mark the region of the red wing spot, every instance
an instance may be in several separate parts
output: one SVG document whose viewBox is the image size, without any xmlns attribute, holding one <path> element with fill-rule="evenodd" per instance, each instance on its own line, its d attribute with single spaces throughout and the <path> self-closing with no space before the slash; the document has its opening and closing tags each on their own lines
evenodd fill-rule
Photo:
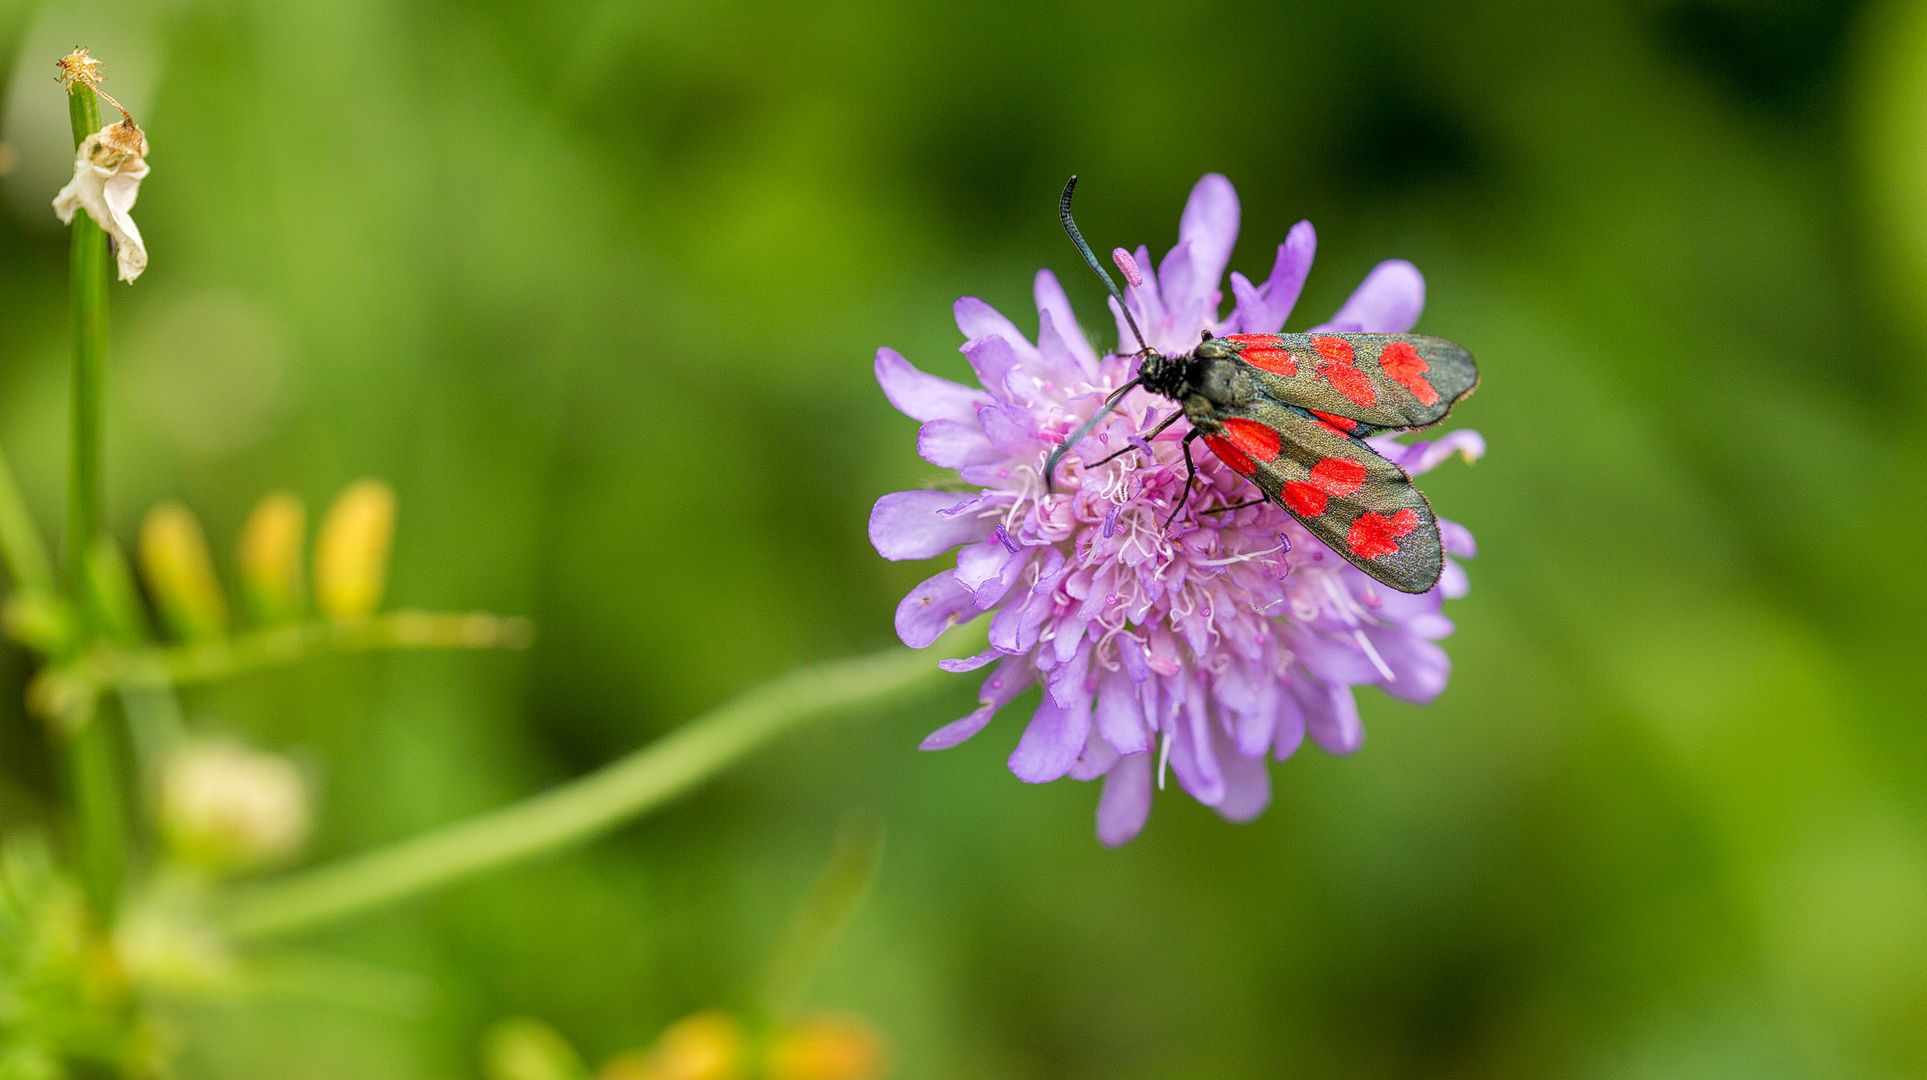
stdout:
<svg viewBox="0 0 1927 1080">
<path fill-rule="evenodd" d="M 1283 499 L 1288 508 L 1303 517 L 1314 518 L 1322 514 L 1325 510 L 1328 498 L 1327 493 L 1310 483 L 1298 481 L 1286 482 L 1283 488 Z"/>
<path fill-rule="evenodd" d="M 1376 404 L 1376 391 L 1365 374 L 1348 363 L 1335 362 L 1320 365 L 1318 373 L 1325 376 L 1340 393 L 1361 407 L 1370 407 Z"/>
<path fill-rule="evenodd" d="M 1367 470 L 1363 464 L 1353 459 L 1336 457 L 1325 457 L 1310 470 L 1310 482 L 1332 495 L 1343 497 L 1351 495 L 1361 487 L 1367 475 Z"/>
<path fill-rule="evenodd" d="M 1256 463 L 1228 439 L 1217 435 L 1206 435 L 1203 440 L 1212 451 L 1228 466 L 1242 475 L 1249 476 L 1257 470 Z"/>
<path fill-rule="evenodd" d="M 1314 518 L 1324 514 L 1330 496 L 1344 497 L 1351 495 L 1361 487 L 1366 476 L 1366 468 L 1359 462 L 1348 458 L 1326 457 L 1311 469 L 1308 481 L 1289 481 L 1283 487 L 1283 499 L 1289 508 L 1304 517 Z"/>
<path fill-rule="evenodd" d="M 1418 515 L 1410 507 L 1398 511 L 1390 518 L 1370 512 L 1361 515 L 1355 520 L 1348 533 L 1347 541 L 1354 553 L 1364 558 L 1375 558 L 1394 553 L 1398 550 L 1397 539 L 1413 531 L 1419 523 Z"/>
<path fill-rule="evenodd" d="M 1354 351 L 1351 343 L 1342 338 L 1327 336 L 1315 336 L 1310 339 L 1311 345 L 1320 355 L 1328 360 L 1349 364 L 1354 360 Z"/>
<path fill-rule="evenodd" d="M 1291 353 L 1281 348 L 1270 348 L 1252 347 L 1244 350 L 1240 355 L 1246 362 L 1261 369 L 1289 377 L 1298 374 L 1295 360 Z"/>
<path fill-rule="evenodd" d="M 1282 338 L 1276 335 L 1262 334 L 1251 334 L 1247 335 L 1231 335 L 1225 338 L 1226 341 L 1250 348 L 1264 348 L 1269 349 L 1276 348 L 1282 344 Z"/>
<path fill-rule="evenodd" d="M 1335 429 L 1342 433 L 1348 434 L 1357 430 L 1359 426 L 1358 422 L 1348 418 L 1314 410 L 1310 410 L 1313 416 L 1324 422 L 1329 427 Z"/>
<path fill-rule="evenodd" d="M 1250 458 L 1263 462 L 1275 461 L 1280 454 L 1281 442 L 1278 432 L 1265 424 L 1247 419 L 1234 417 L 1223 420 L 1224 438 Z"/>
<path fill-rule="evenodd" d="M 1396 341 L 1386 346 L 1379 363 L 1387 375 L 1413 393 L 1420 403 L 1428 407 L 1436 404 L 1440 398 L 1438 392 L 1422 374 L 1430 369 L 1428 363 L 1418 355 L 1414 346 L 1410 342 Z"/>
</svg>

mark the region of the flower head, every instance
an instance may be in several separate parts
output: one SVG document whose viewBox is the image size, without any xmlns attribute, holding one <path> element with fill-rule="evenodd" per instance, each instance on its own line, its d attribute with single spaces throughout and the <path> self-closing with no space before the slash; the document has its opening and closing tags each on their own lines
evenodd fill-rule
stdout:
<svg viewBox="0 0 1927 1080">
<path fill-rule="evenodd" d="M 91 56 L 86 48 L 77 46 L 73 51 L 55 62 L 60 72 L 57 79 L 65 89 L 71 90 L 76 84 L 97 87 L 102 80 L 101 65 L 99 60 Z"/>
<path fill-rule="evenodd" d="M 71 224 L 78 209 L 85 209 L 89 217 L 114 239 L 120 280 L 131 282 L 142 273 L 148 260 L 141 234 L 131 215 L 142 181 L 150 171 L 145 159 L 148 143 L 139 129 L 124 119 L 86 137 L 76 152 L 74 177 L 56 196 L 52 205 L 63 224 Z"/>
<path fill-rule="evenodd" d="M 1141 830 L 1168 767 L 1185 791 L 1233 821 L 1255 818 L 1270 801 L 1267 755 L 1288 758 L 1307 734 L 1331 754 L 1357 750 L 1363 736 L 1351 687 L 1372 683 L 1409 702 L 1428 702 L 1444 688 L 1450 663 L 1436 642 L 1453 630 L 1440 601 L 1465 593 L 1466 575 L 1450 559 L 1439 587 L 1416 596 L 1385 589 L 1328 549 L 1281 508 L 1265 503 L 1216 514 L 1257 494 L 1246 481 L 1213 459 L 1200 462 L 1198 487 L 1167 530 L 1161 523 L 1182 496 L 1182 424 L 1147 445 L 1140 435 L 1171 413 L 1172 403 L 1140 389 L 1130 392 L 1058 468 L 1054 494 L 1045 490 L 1045 458 L 1135 374 L 1136 357 L 1094 350 L 1055 277 L 1045 269 L 1034 283 L 1040 323 L 1035 342 L 989 305 L 967 296 L 954 309 L 980 389 L 929 376 L 886 347 L 877 353 L 876 376 L 894 406 L 922 423 L 917 445 L 924 460 L 957 471 L 971 492 L 924 490 L 886 494 L 872 512 L 869 536 L 885 559 L 929 559 L 961 545 L 956 564 L 917 586 L 898 607 L 896 626 L 905 644 L 924 648 L 952 624 L 990 615 L 988 651 L 941 665 L 955 672 L 991 666 L 977 710 L 927 737 L 924 749 L 953 747 L 981 730 L 1000 708 L 1037 683 L 1043 696 L 1008 764 L 1026 782 L 1105 777 L 1096 828 L 1104 844 L 1124 844 Z M 1176 355 L 1193 349 L 1202 334 L 1277 333 L 1295 305 L 1313 258 L 1316 238 L 1309 221 L 1293 227 L 1263 285 L 1230 273 L 1233 309 L 1221 318 L 1224 274 L 1238 229 L 1240 207 L 1230 181 L 1214 173 L 1197 183 L 1181 217 L 1178 244 L 1157 264 L 1144 246 L 1115 256 L 1129 281 L 1125 299 L 1150 348 Z M 1416 322 L 1424 302 L 1424 280 L 1409 262 L 1379 263 L 1322 330 L 1403 333 Z M 1484 452 L 1477 432 L 1462 431 L 1407 445 L 1379 436 L 1373 447 L 1416 476 L 1456 453 L 1472 460 Z M 1474 542 L 1462 525 L 1440 521 L 1447 553 L 1469 558 Z M 1120 341 L 1131 341 L 1121 308 L 1111 301 Z M 1141 450 L 1096 463 L 1126 446 Z"/>
<path fill-rule="evenodd" d="M 306 787 L 295 765 L 286 759 L 221 741 L 192 742 L 174 752 L 164 766 L 161 785 L 161 815 L 163 830 L 176 853 L 185 860 L 216 870 L 247 869 L 269 864 L 292 853 L 306 837 L 310 823 Z"/>
</svg>

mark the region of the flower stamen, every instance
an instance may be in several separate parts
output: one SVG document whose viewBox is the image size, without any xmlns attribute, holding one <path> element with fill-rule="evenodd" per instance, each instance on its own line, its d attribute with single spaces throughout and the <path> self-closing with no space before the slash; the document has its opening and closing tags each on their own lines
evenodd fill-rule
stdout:
<svg viewBox="0 0 1927 1080">
<path fill-rule="evenodd" d="M 1396 682 L 1396 674 L 1379 653 L 1362 629 L 1354 629 L 1351 634 L 1374 667 L 1386 682 Z"/>
</svg>

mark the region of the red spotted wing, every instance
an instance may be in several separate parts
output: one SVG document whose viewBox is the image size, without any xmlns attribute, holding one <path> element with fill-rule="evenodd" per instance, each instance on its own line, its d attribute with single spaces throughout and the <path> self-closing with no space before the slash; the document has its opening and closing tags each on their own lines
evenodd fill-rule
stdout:
<svg viewBox="0 0 1927 1080">
<path fill-rule="evenodd" d="M 1366 444 L 1305 413 L 1275 401 L 1263 400 L 1221 414 L 1222 431 L 1202 438 L 1227 466 L 1252 480 L 1270 500 L 1284 507 L 1332 550 L 1380 582 L 1404 592 L 1421 593 L 1435 585 L 1443 570 L 1443 554 L 1436 515 L 1404 470 L 1370 449 Z"/>
<path fill-rule="evenodd" d="M 1455 402 L 1469 394 L 1478 382 L 1477 370 L 1469 351 L 1447 339 L 1415 334 L 1332 333 L 1316 334 L 1235 335 L 1224 339 L 1267 395 L 1279 401 L 1302 407 L 1350 434 L 1363 436 L 1377 431 L 1426 427 L 1443 419 Z"/>
</svg>

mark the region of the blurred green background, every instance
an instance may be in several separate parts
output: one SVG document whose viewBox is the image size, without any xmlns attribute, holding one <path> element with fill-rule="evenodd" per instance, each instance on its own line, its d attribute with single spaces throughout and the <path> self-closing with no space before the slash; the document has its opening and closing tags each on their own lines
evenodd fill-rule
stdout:
<svg viewBox="0 0 1927 1080">
<path fill-rule="evenodd" d="M 546 1017 L 598 1061 L 739 992 L 812 878 L 847 807 L 874 808 L 891 829 L 881 878 L 811 999 L 871 1016 L 896 1041 L 901 1077 L 1895 1077 L 1927 1075 L 1927 707 L 1922 706 L 1927 353 L 1927 1 L 1574 0 L 1565 4 L 944 2 L 896 4 L 178 0 L 143 7 L 1 1 L 0 436 L 45 523 L 58 523 L 65 425 L 66 241 L 47 204 L 72 161 L 52 60 L 85 42 L 151 136 L 153 169 L 137 211 L 153 263 L 138 285 L 113 289 L 111 521 L 124 540 L 158 499 L 186 499 L 224 550 L 259 495 L 289 485 L 318 509 L 347 480 L 379 474 L 399 489 L 398 603 L 531 614 L 541 630 L 531 653 L 339 659 L 188 696 L 192 723 L 297 754 L 322 786 L 315 860 L 412 833 L 583 772 L 795 664 L 889 645 L 895 600 L 933 567 L 881 563 L 864 538 L 870 502 L 932 476 L 869 374 L 879 344 L 962 378 L 950 301 L 978 294 L 1032 327 L 1032 270 L 1055 267 L 1091 326 L 1111 331 L 1052 214 L 1063 178 L 1081 172 L 1080 219 L 1097 244 L 1171 244 L 1186 191 L 1207 170 L 1230 176 L 1246 208 L 1235 268 L 1261 278 L 1292 221 L 1314 219 L 1321 253 L 1292 329 L 1324 317 L 1377 260 L 1410 257 L 1431 284 L 1422 330 L 1464 341 L 1481 359 L 1485 386 L 1454 418 L 1487 434 L 1490 457 L 1427 478 L 1434 503 L 1480 538 L 1444 698 L 1421 709 L 1362 692 L 1369 742 L 1346 761 L 1309 751 L 1275 769 L 1275 805 L 1246 828 L 1167 795 L 1140 840 L 1114 853 L 1092 839 L 1093 786 L 1025 787 L 1003 769 L 1026 704 L 958 751 L 919 755 L 916 740 L 973 701 L 974 676 L 900 709 L 812 726 L 667 811 L 598 842 L 311 935 L 301 944 L 367 965 L 340 994 L 188 1008 L 184 1077 L 471 1077 L 480 1030 L 509 1012 Z M 36 725 L 18 711 L 25 659 L 9 650 L 0 695 L 0 824 L 46 820 L 55 785 Z"/>
</svg>

